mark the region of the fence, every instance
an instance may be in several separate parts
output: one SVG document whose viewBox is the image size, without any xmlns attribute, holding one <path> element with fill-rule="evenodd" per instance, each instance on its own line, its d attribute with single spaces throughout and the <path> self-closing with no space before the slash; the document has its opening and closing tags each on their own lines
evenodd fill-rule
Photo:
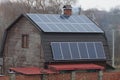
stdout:
<svg viewBox="0 0 120 80">
<path fill-rule="evenodd" d="M 75 78 L 75 80 L 98 80 L 98 73 L 97 73 L 93 72 L 95 73 L 91 72 L 89 73 L 83 72 L 77 72 Z M 71 80 L 71 74 L 69 73 L 63 73 L 59 74 L 51 74 L 45 76 L 47 77 L 43 80 Z M 104 72 L 103 79 L 104 80 L 120 80 L 120 72 Z M 42 80 L 42 75 L 24 75 L 20 74 L 22 75 L 18 74 L 20 75 L 16 75 L 16 80 Z M 0 80 L 10 80 L 9 77 L 10 76 L 3 76 L 5 77 L 0 77 Z"/>
</svg>

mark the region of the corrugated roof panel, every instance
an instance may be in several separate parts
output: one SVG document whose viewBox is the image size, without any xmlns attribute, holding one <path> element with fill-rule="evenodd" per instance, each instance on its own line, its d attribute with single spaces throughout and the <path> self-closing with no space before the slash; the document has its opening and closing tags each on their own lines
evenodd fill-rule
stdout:
<svg viewBox="0 0 120 80">
<path fill-rule="evenodd" d="M 56 72 L 46 69 L 35 67 L 25 67 L 19 68 L 21 67 L 18 67 L 14 68 L 10 68 L 9 70 L 19 73 L 21 73 L 27 75 L 32 75 L 45 74 L 52 74 L 56 73 Z"/>
<path fill-rule="evenodd" d="M 40 28 L 45 32 L 59 32 L 74 33 L 104 33 L 99 27 L 88 18 L 86 16 L 82 15 L 72 15 L 68 18 L 66 18 L 62 15 L 54 14 L 27 14 L 29 18 L 37 24 L 39 28 Z"/>
<path fill-rule="evenodd" d="M 94 64 L 52 64 L 48 66 L 49 68 L 57 71 L 68 70 L 97 70 L 95 69 L 99 70 L 103 70 L 106 69 L 102 66 Z"/>
</svg>

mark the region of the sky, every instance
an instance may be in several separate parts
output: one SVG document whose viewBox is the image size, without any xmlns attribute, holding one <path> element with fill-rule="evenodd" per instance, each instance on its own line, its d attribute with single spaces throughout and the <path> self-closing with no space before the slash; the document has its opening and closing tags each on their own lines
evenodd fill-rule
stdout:
<svg viewBox="0 0 120 80">
<path fill-rule="evenodd" d="M 81 8 L 83 8 L 85 10 L 91 8 L 96 8 L 100 10 L 107 10 L 108 11 L 112 8 L 118 6 L 120 7 L 120 0 L 78 0 L 78 2 L 73 6 L 78 6 L 76 7 L 81 6 Z"/>
<path fill-rule="evenodd" d="M 116 7 L 116 6 L 119 6 L 120 9 L 120 0 L 77 0 L 77 3 L 75 5 L 72 5 L 76 7 L 80 7 L 81 6 L 82 9 L 86 10 L 86 9 L 89 9 L 89 8 L 96 8 L 100 10 L 106 10 L 106 11 L 109 11 L 112 8 Z M 0 0 L 0 2 L 5 1 L 5 0 Z M 7 0 L 6 0 L 7 1 Z M 12 0 L 13 1 L 13 0 Z M 15 0 L 14 0 L 15 1 Z"/>
</svg>

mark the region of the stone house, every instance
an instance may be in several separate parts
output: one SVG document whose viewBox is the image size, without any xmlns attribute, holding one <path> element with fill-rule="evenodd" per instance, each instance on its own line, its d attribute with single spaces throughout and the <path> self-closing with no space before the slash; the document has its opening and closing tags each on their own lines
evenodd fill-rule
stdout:
<svg viewBox="0 0 120 80">
<path fill-rule="evenodd" d="M 60 15 L 61 14 L 32 14 L 32 13 L 21 15 L 6 29 L 4 34 L 3 41 L 3 42 L 0 55 L 3 59 L 3 63 L 2 67 L 3 73 L 7 73 L 8 69 L 11 67 L 37 67 L 46 68 L 53 67 L 59 65 L 68 65 L 91 64 L 102 66 L 106 68 L 106 64 L 110 62 L 110 58 L 109 47 L 107 43 L 107 39 L 106 38 L 103 30 L 99 28 L 97 24 L 84 15 L 72 15 L 72 11 L 70 6 L 64 6 L 64 14 Z M 68 69 L 63 69 L 66 70 L 70 70 Z M 74 65 L 73 68 L 75 67 Z"/>
</svg>

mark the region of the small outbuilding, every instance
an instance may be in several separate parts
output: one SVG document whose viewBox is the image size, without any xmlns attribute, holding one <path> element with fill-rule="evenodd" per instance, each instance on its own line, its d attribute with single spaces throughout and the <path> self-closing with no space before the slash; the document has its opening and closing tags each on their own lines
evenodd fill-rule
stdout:
<svg viewBox="0 0 120 80">
<path fill-rule="evenodd" d="M 106 69 L 107 62 L 110 62 L 110 55 L 108 43 L 103 30 L 99 28 L 97 24 L 84 15 L 72 15 L 71 9 L 72 8 L 68 6 L 64 6 L 64 14 L 31 14 L 33 13 L 25 14 L 20 16 L 5 30 L 2 47 L 0 55 L 3 59 L 3 70 L 5 74 L 9 68 L 12 67 L 36 67 L 47 68 L 51 67 L 56 68 L 63 67 L 66 65 L 71 65 L 69 66 L 75 65 L 88 64 L 86 65 L 93 64 L 105 67 Z M 60 67 L 55 67 L 58 66 Z"/>
</svg>

